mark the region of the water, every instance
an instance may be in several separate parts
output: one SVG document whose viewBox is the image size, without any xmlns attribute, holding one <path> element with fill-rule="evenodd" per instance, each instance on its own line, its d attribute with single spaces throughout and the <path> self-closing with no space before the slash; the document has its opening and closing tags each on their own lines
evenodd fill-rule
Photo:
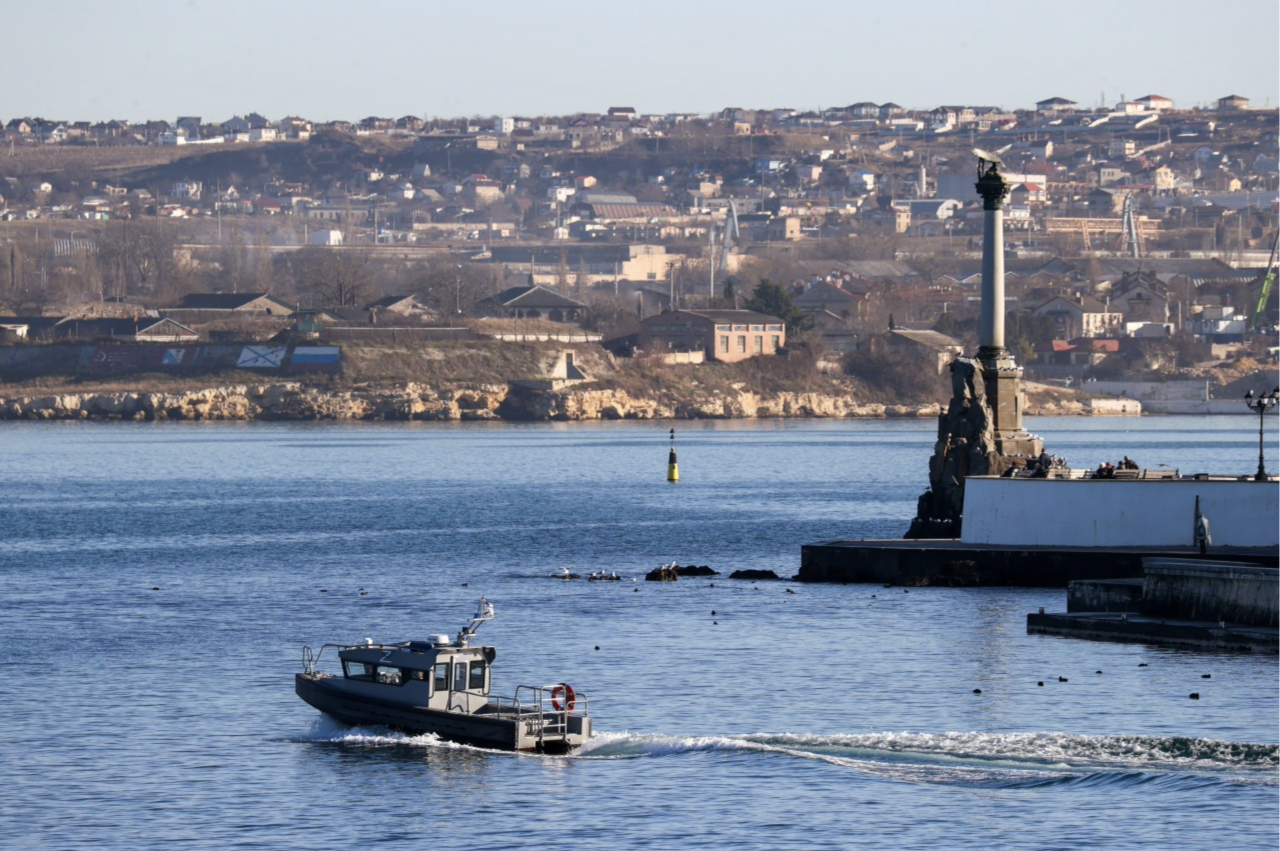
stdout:
<svg viewBox="0 0 1280 851">
<path fill-rule="evenodd" d="M 560 582 L 547 577 L 564 565 L 584 574 L 605 567 L 630 579 L 665 561 L 796 572 L 800 543 L 843 537 L 900 536 L 915 505 L 933 435 L 931 422 L 843 421 L 679 424 L 680 485 L 664 482 L 668 424 L 476 425 L 3 425 L 0 567 L 0 759 L 9 781 L 0 808 L 0 846 L 18 848 L 199 848 L 512 847 L 550 842 L 580 848 L 1276 848 L 1278 837 L 1277 659 L 1026 636 L 1025 613 L 1065 607 L 1061 589 L 911 589 L 685 579 L 676 584 Z M 493 690 L 565 680 L 589 695 L 598 738 L 570 758 L 496 753 L 327 720 L 292 695 L 304 643 L 402 639 L 458 629 L 484 592 L 499 614 L 479 635 L 499 648 Z M 1256 468 L 1257 436 L 1243 416 L 1130 420 L 1041 419 L 1028 424 L 1079 468 L 1129 455 L 1145 465 L 1249 474 Z"/>
</svg>

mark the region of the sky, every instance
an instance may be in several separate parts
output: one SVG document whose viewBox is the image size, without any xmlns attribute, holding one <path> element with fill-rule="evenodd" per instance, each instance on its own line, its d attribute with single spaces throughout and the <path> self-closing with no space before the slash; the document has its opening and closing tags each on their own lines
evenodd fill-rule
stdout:
<svg viewBox="0 0 1280 851">
<path fill-rule="evenodd" d="M 487 2 L 276 0 L 41 0 L 6 3 L 0 121 L 29 115 L 58 120 L 146 119 L 196 115 L 213 122 L 256 111 L 273 120 L 296 114 L 315 121 L 415 115 L 430 118 L 507 115 L 559 115 L 629 106 L 642 113 L 713 112 L 725 107 L 818 109 L 869 100 L 923 110 L 942 104 L 991 105 L 1015 110 L 1058 95 L 1090 107 L 1156 93 L 1174 99 L 1176 108 L 1210 105 L 1225 94 L 1243 95 L 1256 106 L 1280 105 L 1280 4 L 1275 0 L 1020 0 L 837 0 L 641 0 L 491 0 Z"/>
</svg>

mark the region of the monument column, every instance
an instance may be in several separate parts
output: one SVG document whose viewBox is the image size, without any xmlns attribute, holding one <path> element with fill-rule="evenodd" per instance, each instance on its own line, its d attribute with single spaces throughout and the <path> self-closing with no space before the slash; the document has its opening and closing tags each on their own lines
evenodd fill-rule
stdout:
<svg viewBox="0 0 1280 851">
<path fill-rule="evenodd" d="M 975 187 L 983 199 L 984 229 L 979 349 L 976 357 L 982 367 L 983 383 L 991 410 L 996 451 L 1003 455 L 1038 456 L 1043 450 L 1043 441 L 1024 430 L 1022 423 L 1023 398 L 1020 384 L 1022 373 L 1011 353 L 1005 347 L 1004 331 L 1005 313 L 1003 223 L 1003 207 L 1011 188 L 999 170 L 999 159 L 980 160 L 979 177 Z"/>
</svg>

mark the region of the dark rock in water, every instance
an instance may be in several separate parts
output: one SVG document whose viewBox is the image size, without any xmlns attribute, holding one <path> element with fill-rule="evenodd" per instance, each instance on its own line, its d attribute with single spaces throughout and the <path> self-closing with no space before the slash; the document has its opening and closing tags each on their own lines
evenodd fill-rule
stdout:
<svg viewBox="0 0 1280 851">
<path fill-rule="evenodd" d="M 1210 679 L 1212 675 L 1208 674 L 1205 674 L 1201 676 L 1204 679 Z"/>
<path fill-rule="evenodd" d="M 713 576 L 720 575 L 719 572 L 705 565 L 699 566 L 689 565 L 682 567 L 676 567 L 676 573 L 680 576 Z"/>
<path fill-rule="evenodd" d="M 973 691 L 974 694 L 981 694 L 983 690 L 975 688 Z"/>
<path fill-rule="evenodd" d="M 1147 667 L 1148 665 L 1148 663 L 1140 663 L 1139 662 L 1138 667 Z"/>
<path fill-rule="evenodd" d="M 759 579 L 774 580 L 781 579 L 773 570 L 747 569 L 745 570 L 737 570 L 730 574 L 729 578 L 736 579 L 759 580 Z"/>
<path fill-rule="evenodd" d="M 1189 698 L 1193 700 L 1198 700 L 1201 698 L 1200 697 L 1199 693 L 1194 693 L 1194 692 L 1189 694 Z"/>
<path fill-rule="evenodd" d="M 677 581 L 679 576 L 678 569 L 672 565 L 664 565 L 649 572 L 645 577 L 646 581 L 671 582 Z"/>
<path fill-rule="evenodd" d="M 1043 687 L 1044 686 L 1044 682 L 1042 681 L 1038 681 L 1037 684 L 1039 687 Z"/>
</svg>

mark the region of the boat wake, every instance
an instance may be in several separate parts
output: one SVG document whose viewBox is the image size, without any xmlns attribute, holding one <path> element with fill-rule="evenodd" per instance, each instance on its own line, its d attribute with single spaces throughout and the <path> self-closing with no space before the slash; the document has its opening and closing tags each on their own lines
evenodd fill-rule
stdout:
<svg viewBox="0 0 1280 851">
<path fill-rule="evenodd" d="M 677 757 L 694 753 L 730 755 L 759 755 L 818 761 L 887 781 L 1008 788 L 1033 788 L 1067 785 L 1091 786 L 1152 784 L 1187 789 L 1210 785 L 1280 786 L 1280 746 L 1177 737 L 1125 736 L 1089 736 L 1060 733 L 884 733 L 837 735 L 763 734 L 693 737 L 630 733 L 600 733 L 569 755 L 532 757 L 553 760 L 616 760 Z M 432 734 L 410 735 L 379 727 L 350 727 L 322 716 L 310 733 L 287 741 L 372 749 L 389 748 L 434 749 L 512 757 L 532 755 L 490 750 L 446 741 Z"/>
<path fill-rule="evenodd" d="M 578 759 L 618 759 L 672 756 L 694 752 L 759 753 L 820 761 L 890 780 L 944 784 L 985 785 L 1011 788 L 1069 784 L 1094 785 L 1155 783 L 1192 786 L 1223 783 L 1277 786 L 1280 748 L 1269 744 L 1248 744 L 1179 737 L 1120 736 L 1087 736 L 1058 733 L 1006 733 L 949 732 L 945 733 L 883 733 L 838 735 L 758 734 L 723 737 L 680 737 L 646 734 L 600 733 L 574 753 Z"/>
<path fill-rule="evenodd" d="M 370 749 L 394 747 L 470 751 L 485 753 L 503 754 L 508 752 L 489 750 L 446 740 L 432 733 L 414 735 L 379 726 L 350 726 L 322 714 L 314 723 L 311 731 L 304 735 L 289 737 L 282 740 L 292 743 L 307 744 L 326 744 Z"/>
</svg>

